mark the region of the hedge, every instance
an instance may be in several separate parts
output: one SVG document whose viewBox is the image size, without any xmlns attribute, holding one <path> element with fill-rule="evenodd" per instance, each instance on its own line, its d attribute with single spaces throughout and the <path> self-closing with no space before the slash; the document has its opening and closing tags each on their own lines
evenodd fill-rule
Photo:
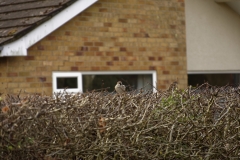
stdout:
<svg viewBox="0 0 240 160">
<path fill-rule="evenodd" d="M 173 87 L 165 91 L 159 91 L 152 93 L 152 91 L 132 91 L 121 95 L 104 91 L 73 94 L 63 93 L 59 93 L 52 97 L 33 94 L 24 96 L 6 94 L 5 98 L 1 98 L 0 104 L 1 108 L 0 119 L 0 159 L 43 159 L 47 160 L 59 159 L 98 160 L 127 159 L 131 160 L 140 159 L 235 159 L 240 158 L 240 88 L 232 87 L 228 86 L 220 87 L 211 86 L 207 83 L 195 88 L 189 86 L 186 90 L 181 90 Z"/>
</svg>

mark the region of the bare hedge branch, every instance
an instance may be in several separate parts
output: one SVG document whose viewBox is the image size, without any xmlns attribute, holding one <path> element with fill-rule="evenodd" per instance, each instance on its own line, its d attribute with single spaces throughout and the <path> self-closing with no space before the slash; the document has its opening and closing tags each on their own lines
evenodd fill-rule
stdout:
<svg viewBox="0 0 240 160">
<path fill-rule="evenodd" d="M 72 95 L 65 93 L 56 94 L 54 98 L 36 95 L 22 96 L 7 95 L 5 100 L 0 101 L 1 108 L 0 119 L 0 159 L 46 159 L 44 160 L 56 159 L 168 159 L 232 159 L 240 157 L 240 95 L 240 89 L 228 86 L 222 87 L 215 87 L 208 84 L 204 84 L 197 88 L 188 87 L 186 90 L 179 90 L 175 87 L 166 91 L 159 91 L 155 93 L 147 92 L 135 94 L 134 92 L 120 95 L 104 92 L 92 92 Z"/>
</svg>

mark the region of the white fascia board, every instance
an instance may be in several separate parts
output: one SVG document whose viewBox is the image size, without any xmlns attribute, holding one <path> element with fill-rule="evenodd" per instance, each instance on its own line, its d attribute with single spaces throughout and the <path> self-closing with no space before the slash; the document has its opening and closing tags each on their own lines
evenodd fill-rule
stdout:
<svg viewBox="0 0 240 160">
<path fill-rule="evenodd" d="M 7 56 L 27 56 L 27 49 L 45 37 L 64 24 L 83 11 L 93 4 L 99 0 L 78 0 L 72 4 L 68 7 L 53 17 L 36 28 L 19 39 L 8 44 L 4 45 L 2 50 L 0 53 L 0 57 Z"/>
</svg>

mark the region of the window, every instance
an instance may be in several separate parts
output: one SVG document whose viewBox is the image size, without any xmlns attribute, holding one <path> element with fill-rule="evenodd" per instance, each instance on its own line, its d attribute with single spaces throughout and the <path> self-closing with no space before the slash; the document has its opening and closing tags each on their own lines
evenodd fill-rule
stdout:
<svg viewBox="0 0 240 160">
<path fill-rule="evenodd" d="M 80 84 L 81 84 L 82 80 L 82 78 L 81 73 L 77 72 L 54 72 L 53 75 L 53 92 L 59 92 L 65 90 L 66 88 L 68 92 L 82 92 L 82 88 Z"/>
<path fill-rule="evenodd" d="M 207 73 L 197 74 L 191 73 L 193 74 L 188 74 L 188 84 L 194 86 L 200 85 L 206 82 L 207 82 L 211 85 L 218 86 L 226 86 L 224 85 L 238 86 L 240 82 L 240 74 L 232 73 Z"/>
<path fill-rule="evenodd" d="M 125 86 L 126 84 L 128 92 L 129 91 L 134 90 L 138 90 L 142 88 L 145 90 L 150 90 L 154 91 L 156 87 L 156 72 L 154 71 L 121 71 L 115 72 L 111 71 L 108 71 L 104 72 L 54 72 L 53 75 L 53 92 L 59 92 L 64 90 L 65 89 L 69 92 L 84 92 L 96 90 L 97 91 L 103 89 L 105 89 L 110 92 L 113 92 L 117 81 L 122 81 Z"/>
<path fill-rule="evenodd" d="M 71 89 L 78 88 L 78 82 L 77 84 L 78 77 L 57 77 L 57 87 L 58 89 L 62 89 L 66 88 Z"/>
</svg>

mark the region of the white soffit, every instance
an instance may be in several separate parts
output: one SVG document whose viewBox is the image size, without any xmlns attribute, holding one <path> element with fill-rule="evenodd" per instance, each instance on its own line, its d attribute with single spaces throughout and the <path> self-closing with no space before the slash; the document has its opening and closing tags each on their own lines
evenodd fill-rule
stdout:
<svg viewBox="0 0 240 160">
<path fill-rule="evenodd" d="M 98 1 L 96 0 L 77 0 L 77 1 L 53 17 L 36 28 L 19 39 L 8 44 L 4 45 L 2 50 L 0 53 L 0 57 L 7 56 L 27 56 L 27 49 L 39 41 L 58 28 L 64 24 L 83 11 L 96 2 Z"/>
</svg>

